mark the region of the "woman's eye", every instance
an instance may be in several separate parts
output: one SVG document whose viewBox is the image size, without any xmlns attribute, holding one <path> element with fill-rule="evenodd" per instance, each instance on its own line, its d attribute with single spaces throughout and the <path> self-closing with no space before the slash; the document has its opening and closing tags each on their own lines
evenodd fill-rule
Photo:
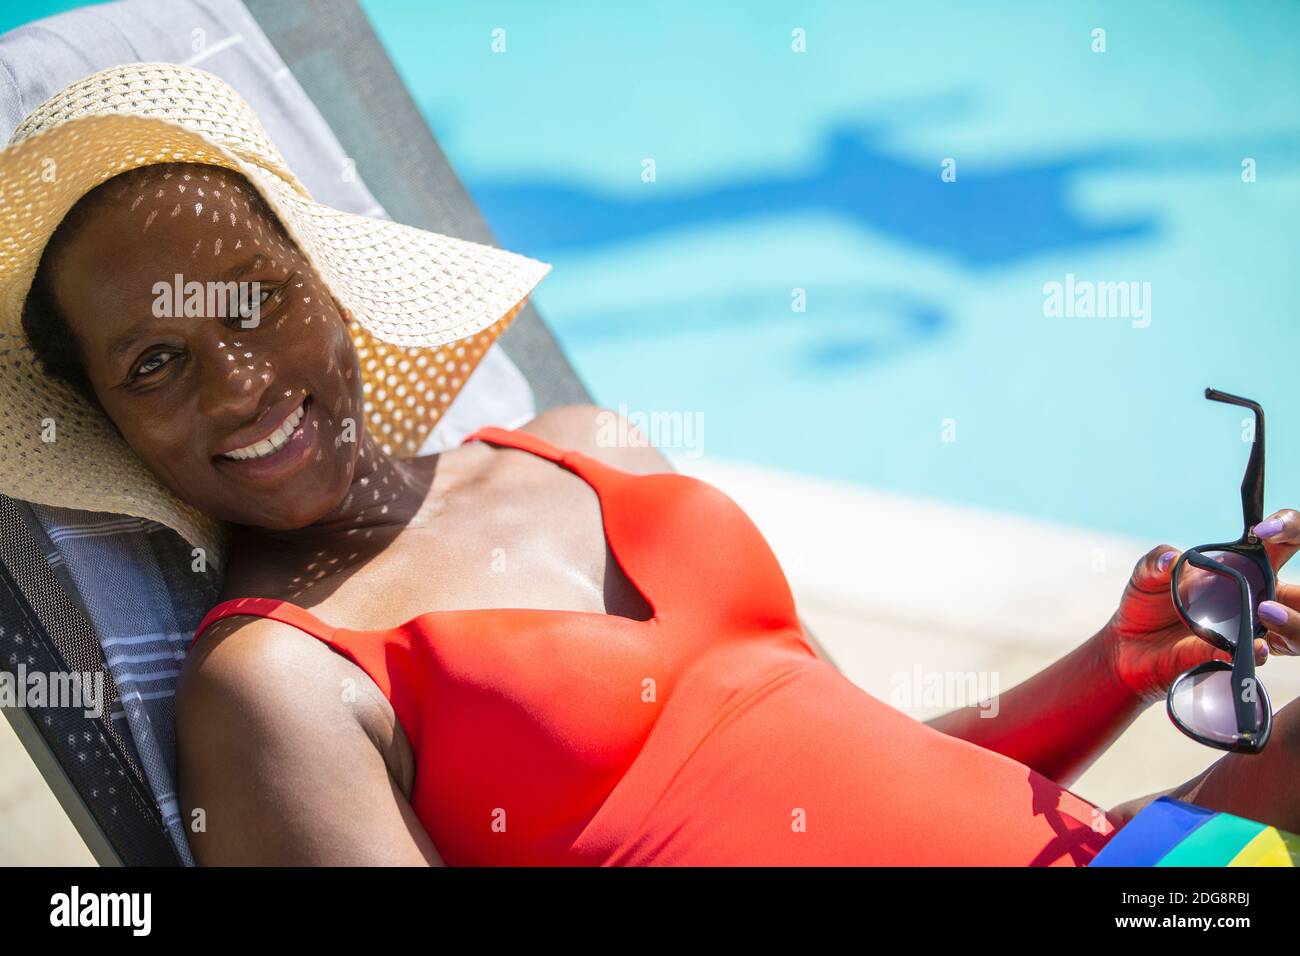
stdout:
<svg viewBox="0 0 1300 956">
<path fill-rule="evenodd" d="M 257 283 L 241 283 L 236 291 L 234 306 L 231 311 L 234 317 L 239 318 L 244 327 L 249 328 L 253 327 L 252 320 L 259 318 L 262 311 L 279 291 L 278 287 L 270 287 Z"/>
<path fill-rule="evenodd" d="M 235 313 L 242 318 L 247 318 L 254 314 L 254 310 L 259 308 L 266 301 L 267 295 L 259 285 L 241 283 L 238 290 Z"/>
<path fill-rule="evenodd" d="M 133 376 L 138 377 L 151 374 L 152 372 L 156 371 L 173 358 L 172 353 L 164 353 L 160 352 L 152 355 L 137 366 L 134 371 Z"/>
</svg>

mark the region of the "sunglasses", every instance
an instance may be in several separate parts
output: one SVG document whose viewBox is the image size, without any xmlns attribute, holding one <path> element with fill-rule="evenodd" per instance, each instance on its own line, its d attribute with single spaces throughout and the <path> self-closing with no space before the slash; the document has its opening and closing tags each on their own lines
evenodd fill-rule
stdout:
<svg viewBox="0 0 1300 956">
<path fill-rule="evenodd" d="M 1264 416 L 1258 402 L 1207 388 L 1206 399 L 1252 409 L 1255 419 L 1254 439 L 1241 489 L 1244 531 L 1236 542 L 1201 545 L 1183 552 L 1170 575 L 1173 605 L 1188 630 L 1232 655 L 1231 663 L 1220 660 L 1208 661 L 1181 674 L 1171 685 L 1167 698 L 1167 711 L 1173 723 L 1188 736 L 1205 745 L 1234 752 L 1259 753 L 1265 746 L 1272 728 L 1272 708 L 1265 689 L 1255 676 L 1254 638 L 1268 634 L 1258 619 L 1258 603 L 1275 598 L 1276 580 L 1268 555 L 1252 529 L 1263 520 L 1264 451 Z"/>
</svg>

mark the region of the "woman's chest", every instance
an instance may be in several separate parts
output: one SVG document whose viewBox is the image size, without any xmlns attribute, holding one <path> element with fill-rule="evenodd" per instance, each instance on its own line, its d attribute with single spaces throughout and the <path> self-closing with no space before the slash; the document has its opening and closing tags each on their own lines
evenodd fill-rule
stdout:
<svg viewBox="0 0 1300 956">
<path fill-rule="evenodd" d="M 299 604 L 314 597 L 313 612 L 339 626 L 359 630 L 383 630 L 425 613 L 485 608 L 531 608 L 605 614 L 645 621 L 653 614 L 650 606 L 609 547 L 600 500 L 586 483 L 551 466 L 547 479 L 445 503 L 422 521 L 361 553 L 309 555 L 287 585 L 298 593 L 287 598 Z M 330 565 L 346 569 L 330 573 Z"/>
</svg>

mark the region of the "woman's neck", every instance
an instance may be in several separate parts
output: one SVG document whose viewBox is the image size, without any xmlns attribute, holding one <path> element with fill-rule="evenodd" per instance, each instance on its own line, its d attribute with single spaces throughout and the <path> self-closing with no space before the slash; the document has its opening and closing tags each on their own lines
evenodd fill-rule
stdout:
<svg viewBox="0 0 1300 956">
<path fill-rule="evenodd" d="M 279 549 L 292 548 L 314 549 L 329 553 L 346 546 L 350 551 L 367 550 L 358 546 L 377 538 L 391 537 L 377 532 L 398 530 L 409 525 L 421 511 L 433 482 L 435 456 L 403 460 L 383 451 L 367 431 L 362 441 L 350 486 L 336 507 L 313 523 L 298 529 L 280 530 L 246 526 L 235 526 L 242 545 L 274 545 Z"/>
</svg>

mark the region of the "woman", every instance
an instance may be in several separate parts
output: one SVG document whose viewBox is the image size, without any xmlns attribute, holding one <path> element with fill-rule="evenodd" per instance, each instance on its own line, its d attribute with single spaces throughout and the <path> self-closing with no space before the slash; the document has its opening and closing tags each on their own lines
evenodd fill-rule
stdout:
<svg viewBox="0 0 1300 956">
<path fill-rule="evenodd" d="M 783 573 L 757 530 L 726 495 L 672 470 L 652 447 L 603 447 L 594 407 L 556 408 L 514 431 L 486 427 L 443 454 L 398 458 L 372 433 L 365 377 L 351 332 L 358 320 L 263 198 L 267 186 L 226 165 L 157 162 L 141 164 L 84 192 L 43 246 L 23 312 L 23 328 L 46 374 L 66 383 L 106 418 L 152 476 L 184 505 L 231 528 L 222 599 L 200 626 L 177 688 L 180 794 L 196 859 L 202 864 L 892 864 L 1083 865 L 1150 796 L 1105 812 L 1064 789 L 1186 667 L 1221 654 L 1180 629 L 1168 597 L 1169 547 L 1155 548 L 1139 564 L 1111 622 L 1064 659 L 1003 696 L 994 719 L 973 706 L 922 724 L 871 698 L 837 672 L 802 631 Z M 1300 805 L 1281 783 L 1296 771 L 1300 708 L 1278 713 L 1272 746 L 1260 757 L 1227 756 L 1171 795 L 1296 830 Z M 184 316 L 158 307 L 158 283 L 175 275 L 204 284 L 235 279 L 256 292 L 226 316 Z M 1278 567 L 1300 546 L 1300 517 L 1284 510 L 1266 539 Z M 1292 653 L 1300 636 L 1295 612 L 1269 632 L 1272 650 Z M 190 214 L 198 189 L 223 215 Z"/>
</svg>

